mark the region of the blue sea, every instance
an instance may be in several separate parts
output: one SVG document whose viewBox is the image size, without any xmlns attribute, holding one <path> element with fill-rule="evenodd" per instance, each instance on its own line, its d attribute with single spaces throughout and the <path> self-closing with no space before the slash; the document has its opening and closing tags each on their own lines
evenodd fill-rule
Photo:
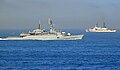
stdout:
<svg viewBox="0 0 120 70">
<path fill-rule="evenodd" d="M 85 30 L 81 30 L 77 29 L 79 30 L 65 30 L 68 32 L 72 32 L 72 34 L 82 33 L 84 34 L 84 38 L 81 40 L 64 40 L 56 41 L 58 40 L 52 41 L 28 41 L 30 40 L 24 41 L 0 41 L 0 70 L 120 70 L 120 33 L 119 31 L 115 33 L 87 33 L 83 31 Z M 1 30 L 0 33 L 0 37 L 5 37 L 9 36 L 20 35 L 18 34 L 23 31 L 18 30 Z"/>
</svg>

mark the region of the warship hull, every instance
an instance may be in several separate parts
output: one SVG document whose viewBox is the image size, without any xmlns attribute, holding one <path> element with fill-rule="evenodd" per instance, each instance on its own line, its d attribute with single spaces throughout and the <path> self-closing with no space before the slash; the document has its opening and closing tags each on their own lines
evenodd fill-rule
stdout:
<svg viewBox="0 0 120 70">
<path fill-rule="evenodd" d="M 79 35 L 65 36 L 60 36 L 48 35 L 44 36 L 46 35 L 42 36 L 38 35 L 37 36 L 33 35 L 33 37 L 31 34 L 30 36 L 22 37 L 10 37 L 4 38 L 0 38 L 0 40 L 78 40 L 82 39 L 84 35 Z"/>
</svg>

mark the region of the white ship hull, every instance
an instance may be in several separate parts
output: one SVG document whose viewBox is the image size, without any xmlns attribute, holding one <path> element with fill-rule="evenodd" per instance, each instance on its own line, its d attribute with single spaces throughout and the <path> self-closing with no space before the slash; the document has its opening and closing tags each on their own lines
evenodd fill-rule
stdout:
<svg viewBox="0 0 120 70">
<path fill-rule="evenodd" d="M 105 25 L 105 22 L 103 22 L 103 27 L 99 27 L 97 22 L 96 26 L 95 24 L 95 27 L 87 29 L 86 28 L 86 32 L 116 32 L 117 30 L 109 28 L 108 29 Z"/>
<path fill-rule="evenodd" d="M 66 36 L 62 36 L 48 35 L 45 36 L 44 34 L 44 36 L 38 35 L 35 36 L 35 35 L 32 36 L 31 34 L 30 36 L 22 37 L 10 37 L 4 38 L 0 38 L 0 40 L 78 40 L 82 39 L 84 35 L 80 35 Z"/>
<path fill-rule="evenodd" d="M 87 29 L 86 32 L 116 32 L 116 30 L 97 30 Z"/>
</svg>

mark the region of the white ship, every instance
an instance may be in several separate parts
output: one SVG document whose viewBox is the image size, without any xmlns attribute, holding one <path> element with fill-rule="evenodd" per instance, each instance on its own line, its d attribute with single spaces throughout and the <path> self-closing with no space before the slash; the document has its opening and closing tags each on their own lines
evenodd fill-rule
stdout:
<svg viewBox="0 0 120 70">
<path fill-rule="evenodd" d="M 54 26 L 52 22 L 53 21 L 49 19 L 50 31 L 48 32 L 41 28 L 41 27 L 40 23 L 39 26 L 36 30 L 35 28 L 31 33 L 30 31 L 26 33 L 21 33 L 19 36 L 15 37 L 14 37 L 0 38 L 0 40 L 78 40 L 82 39 L 84 35 L 81 34 L 77 35 L 72 35 L 69 33 L 58 31 L 56 31 Z"/>
<path fill-rule="evenodd" d="M 96 24 L 94 28 L 92 28 L 86 29 L 86 32 L 117 32 L 115 31 L 117 30 L 108 28 L 105 26 L 105 22 L 103 22 L 103 27 L 99 27 L 97 22 L 97 24 Z"/>
</svg>

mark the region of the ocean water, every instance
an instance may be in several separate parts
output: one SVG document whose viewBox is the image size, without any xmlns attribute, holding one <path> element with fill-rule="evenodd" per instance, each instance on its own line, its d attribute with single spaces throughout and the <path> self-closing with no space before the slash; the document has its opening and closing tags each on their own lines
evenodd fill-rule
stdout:
<svg viewBox="0 0 120 70">
<path fill-rule="evenodd" d="M 0 41 L 0 70 L 120 70 L 120 34 L 119 30 L 117 33 L 86 33 L 83 31 L 76 30 L 78 31 L 76 31 L 72 30 L 73 34 L 79 33 L 80 32 L 84 34 L 84 38 L 81 40 L 75 40 L 69 41 L 71 40 L 65 41 L 43 41 Z M 18 34 L 23 31 L 19 31 L 15 30 L 17 31 L 0 31 L 0 37 L 5 37 L 9 36 L 18 35 Z"/>
</svg>

